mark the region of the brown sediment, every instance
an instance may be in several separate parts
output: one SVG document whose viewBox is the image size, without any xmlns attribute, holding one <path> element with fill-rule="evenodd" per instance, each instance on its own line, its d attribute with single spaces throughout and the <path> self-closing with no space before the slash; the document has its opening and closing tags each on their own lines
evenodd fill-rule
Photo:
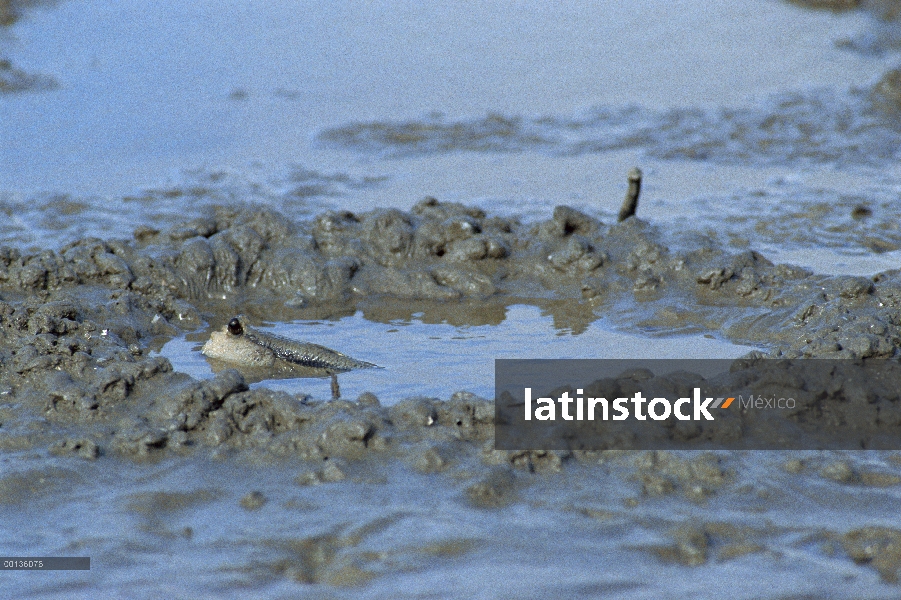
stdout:
<svg viewBox="0 0 901 600">
<path fill-rule="evenodd" d="M 0 95 L 25 92 L 47 91 L 59 87 L 59 83 L 53 76 L 29 73 L 14 66 L 10 60 L 0 57 Z M 0 27 L 11 26 L 21 18 L 24 11 L 31 6 L 43 4 L 51 4 L 55 0 L 38 0 L 24 1 L 10 0 L 0 0 Z"/>
<path fill-rule="evenodd" d="M 46 75 L 42 75 L 30 74 L 16 67 L 8 60 L 4 59 L 0 59 L 0 94 L 7 94 L 23 92 L 43 91 L 50 90 L 57 88 L 59 84 L 54 78 Z"/>
<path fill-rule="evenodd" d="M 13 8 L 12 1 L 10 0 L 0 0 L 0 25 L 5 26 L 10 25 L 16 21 L 17 15 Z"/>
<path fill-rule="evenodd" d="M 813 9 L 823 9 L 837 12 L 841 12 L 851 10 L 860 7 L 862 4 L 861 0 L 788 0 L 790 3 Z"/>
<path fill-rule="evenodd" d="M 168 231 L 140 230 L 135 241 L 80 240 L 54 252 L 25 255 L 13 248 L 0 248 L 0 360 L 0 383 L 7 412 L 5 445 L 43 446 L 87 456 L 111 452 L 140 453 L 204 443 L 215 445 L 246 435 L 234 420 L 262 410 L 253 427 L 290 428 L 296 417 L 281 413 L 292 397 L 262 390 L 246 391 L 246 382 L 265 378 L 231 372 L 227 363 L 213 365 L 220 375 L 202 384 L 173 371 L 168 360 L 148 353 L 172 337 L 200 328 L 206 320 L 227 323 L 236 312 L 248 311 L 263 319 L 287 320 L 362 310 L 369 318 L 394 318 L 422 310 L 425 320 L 497 323 L 509 303 L 533 303 L 554 315 L 555 325 L 579 331 L 600 317 L 622 325 L 677 331 L 715 331 L 733 340 L 764 346 L 775 356 L 844 358 L 897 357 L 901 328 L 894 316 L 901 305 L 901 274 L 893 271 L 873 277 L 821 276 L 796 267 L 775 265 L 757 252 L 731 253 L 702 238 L 692 247 L 669 248 L 666 233 L 635 217 L 611 226 L 570 207 L 558 206 L 550 219 L 533 224 L 488 215 L 479 209 L 427 199 L 409 211 L 377 210 L 369 213 L 325 212 L 311 221 L 294 224 L 273 211 L 221 211 L 214 216 L 177 225 Z M 17 425 L 39 415 L 49 423 L 41 433 L 14 434 Z M 110 435 L 100 424 L 128 422 Z M 300 295 L 305 299 L 300 308 L 287 302 Z M 76 425 L 78 432 L 63 431 L 62 424 Z"/>
<path fill-rule="evenodd" d="M 447 420 L 458 404 L 420 399 L 408 409 L 403 402 L 389 412 L 376 404 L 337 403 L 321 405 L 286 393 L 247 389 L 247 382 L 273 377 L 268 366 L 262 374 L 238 373 L 225 364 L 213 365 L 219 375 L 202 383 L 173 371 L 170 362 L 147 351 L 224 313 L 252 310 L 260 317 L 287 319 L 361 308 L 364 314 L 390 317 L 422 309 L 442 320 L 486 318 L 509 303 L 532 302 L 551 312 L 559 325 L 578 330 L 599 317 L 672 329 L 722 330 L 734 340 L 769 345 L 775 356 L 888 357 L 898 355 L 899 328 L 893 317 L 901 301 L 901 281 L 895 272 L 873 278 L 817 276 L 805 270 L 773 264 L 755 252 L 732 254 L 710 245 L 673 251 L 664 244 L 667 235 L 636 218 L 611 226 L 569 207 L 557 207 L 551 219 L 531 225 L 487 215 L 482 210 L 426 199 L 409 212 L 382 210 L 364 214 L 327 212 L 308 222 L 294 225 L 271 211 L 230 212 L 156 233 L 142 230 L 138 242 L 83 240 L 54 252 L 26 256 L 11 248 L 0 250 L 0 323 L 2 327 L 0 388 L 6 448 L 52 447 L 55 453 L 95 458 L 109 453 L 137 456 L 166 451 L 185 452 L 197 447 L 250 446 L 311 456 L 373 453 L 411 423 L 414 439 L 433 439 L 439 445 L 416 450 L 422 470 L 441 469 L 448 459 L 440 441 L 467 423 L 481 424 L 483 441 L 493 421 L 493 403 L 470 397 L 463 416 Z M 307 300 L 301 309 L 284 305 L 299 293 Z M 36 431 L 28 427 L 34 417 L 48 424 Z M 650 477 L 647 490 L 664 489 L 656 484 Z"/>
</svg>

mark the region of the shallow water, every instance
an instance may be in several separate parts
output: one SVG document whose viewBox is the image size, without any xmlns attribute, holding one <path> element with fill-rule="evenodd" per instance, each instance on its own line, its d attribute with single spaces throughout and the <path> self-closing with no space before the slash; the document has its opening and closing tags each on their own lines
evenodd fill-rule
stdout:
<svg viewBox="0 0 901 600">
<path fill-rule="evenodd" d="M 175 459 L 137 466 L 112 460 L 93 463 L 53 460 L 34 471 L 35 458 L 3 459 L 7 476 L 0 481 L 0 512 L 16 518 L 0 520 L 0 554 L 18 554 L 26 544 L 34 554 L 91 555 L 91 572 L 17 572 L 4 574 L 4 590 L 18 598 L 157 596 L 237 598 L 246 596 L 368 598 L 479 597 L 655 598 L 714 597 L 726 589 L 730 597 L 896 598 L 898 586 L 882 583 L 876 573 L 834 554 L 835 532 L 868 524 L 895 522 L 887 513 L 897 505 L 899 494 L 880 488 L 849 488 L 810 473 L 791 475 L 781 470 L 785 452 L 733 453 L 732 466 L 740 468 L 740 484 L 714 502 L 700 504 L 678 496 L 645 497 L 630 469 L 614 460 L 600 470 L 578 467 L 528 483 L 520 482 L 519 501 L 503 510 L 476 509 L 442 474 L 422 475 L 382 465 L 342 466 L 349 479 L 325 485 L 301 486 L 293 479 L 310 468 L 301 463 L 251 464 L 238 461 Z M 660 558 L 681 542 L 678 527 L 686 522 L 708 532 L 710 560 L 702 568 Z M 25 534 L 18 524 L 38 518 L 42 528 Z M 24 504 L 18 498 L 27 490 L 41 490 L 41 497 Z"/>
<path fill-rule="evenodd" d="M 342 396 L 353 400 L 365 391 L 376 392 L 383 404 L 390 405 L 404 398 L 419 396 L 445 398 L 458 391 L 467 391 L 488 399 L 494 396 L 494 359 L 507 358 L 737 358 L 753 351 L 753 347 L 737 345 L 703 335 L 672 337 L 641 337 L 606 329 L 602 321 L 596 321 L 577 331 L 555 326 L 554 319 L 535 306 L 513 305 L 503 309 L 502 323 L 490 325 L 466 325 L 443 323 L 423 323 L 421 313 L 412 319 L 379 323 L 366 319 L 362 312 L 332 321 L 302 321 L 276 324 L 268 331 L 294 339 L 320 344 L 378 365 L 384 369 L 363 369 L 341 374 L 339 380 Z M 200 379 L 213 377 L 210 365 L 199 352 L 198 338 L 207 339 L 206 333 L 199 333 L 169 341 L 159 352 L 171 361 L 174 369 Z M 317 379 L 266 380 L 258 385 L 316 398 L 329 398 L 330 379 Z"/>
<path fill-rule="evenodd" d="M 123 195 L 145 185 L 157 185 L 169 173 L 200 166 L 245 168 L 257 160 L 271 168 L 292 163 L 327 172 L 347 169 L 348 154 L 324 154 L 310 149 L 310 141 L 321 129 L 360 120 L 420 119 L 438 111 L 453 119 L 496 113 L 514 116 L 566 115 L 594 106 L 654 108 L 738 106 L 773 92 L 823 86 L 858 86 L 872 83 L 890 59 L 836 49 L 834 40 L 853 35 L 867 25 L 866 18 L 855 13 L 838 16 L 806 11 L 770 0 L 738 6 L 714 6 L 698 1 L 676 4 L 653 0 L 622 9 L 620 4 L 573 1 L 551 7 L 535 2 L 511 13 L 506 2 L 484 2 L 462 14 L 452 8 L 406 1 L 385 6 L 352 1 L 322 4 L 267 3 L 264 7 L 240 2 L 154 3 L 122 2 L 113 7 L 98 0 L 71 0 L 47 10 L 28 12 L 3 43 L 12 61 L 24 69 L 52 73 L 61 82 L 58 91 L 1 98 L 8 118 L 0 126 L 0 137 L 6 140 L 4 163 L 17 166 L 0 174 L 0 188 L 27 192 L 37 190 L 80 194 Z M 416 170 L 393 164 L 391 171 L 404 178 L 416 177 Z M 386 165 L 355 161 L 354 167 L 379 170 Z M 421 194 L 426 185 L 407 187 Z"/>
</svg>

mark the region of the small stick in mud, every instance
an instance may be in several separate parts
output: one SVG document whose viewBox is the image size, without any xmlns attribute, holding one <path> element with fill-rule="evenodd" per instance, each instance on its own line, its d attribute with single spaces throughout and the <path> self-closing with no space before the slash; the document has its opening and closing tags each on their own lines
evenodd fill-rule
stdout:
<svg viewBox="0 0 901 600">
<path fill-rule="evenodd" d="M 338 380 L 336 374 L 331 374 L 331 387 L 332 399 L 335 400 L 340 399 L 340 390 Z"/>
<path fill-rule="evenodd" d="M 642 171 L 637 167 L 633 167 L 628 174 L 628 180 L 629 184 L 626 196 L 619 213 L 618 219 L 619 223 L 636 214 L 641 185 Z"/>
</svg>

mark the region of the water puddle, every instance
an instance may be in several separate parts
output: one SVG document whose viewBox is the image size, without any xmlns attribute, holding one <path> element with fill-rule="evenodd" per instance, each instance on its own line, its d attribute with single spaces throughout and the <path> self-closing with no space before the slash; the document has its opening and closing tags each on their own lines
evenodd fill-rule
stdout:
<svg viewBox="0 0 901 600">
<path fill-rule="evenodd" d="M 384 404 L 393 404 L 402 399 L 417 396 L 447 398 L 456 391 L 468 391 L 485 398 L 493 398 L 494 358 L 737 358 L 755 349 L 700 335 L 660 338 L 631 335 L 607 329 L 598 320 L 576 335 L 571 329 L 556 327 L 553 318 L 534 306 L 514 305 L 507 307 L 504 321 L 496 325 L 458 325 L 423 322 L 421 313 L 408 320 L 397 320 L 384 323 L 367 320 L 361 312 L 335 321 L 311 320 L 274 324 L 268 331 L 295 339 L 317 343 L 378 365 L 384 368 L 353 371 L 339 375 L 342 397 L 353 398 L 366 391 L 374 392 Z M 175 370 L 202 379 L 215 375 L 200 349 L 207 337 L 205 333 L 199 341 L 195 336 L 172 339 L 159 352 L 171 361 Z M 330 398 L 330 379 L 305 379 L 267 380 L 253 385 L 321 398 Z"/>
</svg>

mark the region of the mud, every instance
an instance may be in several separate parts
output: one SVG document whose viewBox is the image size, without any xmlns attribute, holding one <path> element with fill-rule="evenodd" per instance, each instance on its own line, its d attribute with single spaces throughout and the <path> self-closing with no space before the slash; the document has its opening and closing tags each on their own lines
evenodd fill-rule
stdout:
<svg viewBox="0 0 901 600">
<path fill-rule="evenodd" d="M 861 9 L 869 18 L 869 26 L 863 31 L 853 36 L 835 41 L 837 47 L 862 53 L 868 55 L 877 55 L 894 52 L 901 48 L 901 31 L 898 26 L 901 15 L 901 5 L 895 0 L 869 0 L 865 1 L 823 0 L 788 0 L 794 3 L 812 8 L 832 10 L 838 12 L 854 9 Z"/>
<path fill-rule="evenodd" d="M 300 453 L 314 458 L 366 454 L 407 436 L 446 440 L 466 430 L 484 442 L 493 414 L 487 400 L 473 399 L 397 405 L 394 419 L 374 401 L 323 404 L 261 389 L 248 390 L 244 376 L 227 368 L 203 383 L 173 371 L 167 359 L 149 353 L 173 336 L 225 321 L 245 309 L 263 318 L 312 315 L 332 311 L 430 301 L 458 304 L 495 302 L 546 303 L 565 320 L 575 312 L 584 320 L 608 318 L 626 328 L 720 332 L 731 340 L 766 347 L 770 356 L 841 358 L 897 357 L 901 338 L 897 316 L 901 295 L 901 271 L 891 271 L 872 277 L 829 277 L 771 262 L 754 251 L 732 253 L 703 238 L 670 250 L 667 234 L 636 217 L 612 225 L 563 205 L 549 219 L 533 224 L 487 215 L 482 210 L 427 198 L 408 211 L 379 210 L 368 213 L 328 212 L 297 224 L 270 210 L 219 211 L 207 218 L 189 221 L 162 232 L 139 227 L 133 240 L 84 239 L 54 251 L 26 255 L 13 248 L 0 248 L 0 303 L 4 448 L 47 448 L 90 458 L 105 454 L 145 455 L 164 450 L 183 452 L 193 447 L 251 447 L 277 453 Z"/>
<path fill-rule="evenodd" d="M 58 82 L 51 76 L 35 74 L 30 74 L 16 67 L 8 60 L 0 59 L 0 94 L 6 94 L 22 92 L 28 92 L 52 90 L 59 86 Z"/>
<path fill-rule="evenodd" d="M 49 75 L 29 73 L 13 65 L 10 60 L 0 56 L 0 95 L 25 92 L 35 92 L 53 90 L 60 86 L 55 77 Z M 53 4 L 57 0 L 28 0 L 24 1 L 10 0 L 0 0 L 0 28 L 11 26 L 22 18 L 23 14 L 37 6 Z"/>
<path fill-rule="evenodd" d="M 822 9 L 840 12 L 854 9 L 860 7 L 862 3 L 861 0 L 789 0 L 791 3 L 814 9 Z"/>
<path fill-rule="evenodd" d="M 895 163 L 900 105 L 898 70 L 858 89 L 813 89 L 801 78 L 796 89 L 737 107 L 643 109 L 614 98 L 614 103 L 573 114 L 568 103 L 541 104 L 544 116 L 484 112 L 492 102 L 448 108 L 449 118 L 405 105 L 398 112 L 378 104 L 377 91 L 362 95 L 373 110 L 355 111 L 363 121 L 340 126 L 349 118 L 328 113 L 314 127 L 335 125 L 318 136 L 318 145 L 349 152 L 375 175 L 289 168 L 286 175 L 211 169 L 187 172 L 177 184 L 116 195 L 116 199 L 4 192 L 0 205 L 0 514 L 7 549 L 42 547 L 50 554 L 92 553 L 96 566 L 92 579 L 31 580 L 20 585 L 35 597 L 68 597 L 99 587 L 109 595 L 398 597 L 446 594 L 453 584 L 463 597 L 706 597 L 726 583 L 735 597 L 896 597 L 901 572 L 901 530 L 896 519 L 901 461 L 897 452 L 659 452 L 494 450 L 494 401 L 462 391 L 445 397 L 407 396 L 376 390 L 333 401 L 301 392 L 267 389 L 266 380 L 319 374 L 261 366 L 258 370 L 209 361 L 215 376 L 200 381 L 176 370 L 158 351 L 175 337 L 202 343 L 239 313 L 265 332 L 267 323 L 361 314 L 369 320 L 497 326 L 510 306 L 530 303 L 554 318 L 554 327 L 576 336 L 600 319 L 628 333 L 706 334 L 762 348 L 755 357 L 869 359 L 901 355 L 901 270 L 868 277 L 832 276 L 776 262 L 766 246 L 830 248 L 883 255 L 901 249 L 896 186 L 875 172 Z M 539 152 L 555 158 L 631 150 L 658 161 L 710 163 L 772 172 L 810 167 L 873 173 L 873 186 L 842 182 L 839 191 L 781 181 L 670 212 L 688 216 L 665 223 L 641 217 L 654 205 L 631 202 L 617 223 L 616 201 L 557 208 L 533 221 L 428 198 L 411 208 L 317 212 L 317 200 L 346 196 L 348 207 L 397 174 L 366 156 L 423 158 Z M 893 52 L 897 2 L 798 1 L 804 5 L 840 10 L 861 5 L 885 23 L 835 45 L 866 54 Z M 207 82 L 209 95 L 251 108 L 263 98 L 309 104 L 304 92 L 256 82 L 238 67 L 238 79 Z M 897 427 L 895 396 L 827 406 L 830 417 Z M 22 71 L 24 62 L 0 60 L 0 94 L 51 90 L 60 84 L 50 77 Z M 22 20 L 39 1 L 0 0 L 0 25 Z M 124 137 L 172 140 L 196 131 L 178 121 L 171 129 Z M 197 107 L 148 75 L 148 88 Z M 414 348 L 397 360 L 439 367 Z M 84 84 L 72 73 L 54 73 L 66 88 Z M 393 186 L 394 195 L 441 184 Z M 642 164 L 653 195 L 655 166 Z M 569 198 L 537 187 L 539 197 Z M 366 360 L 353 346 L 336 349 Z"/>
<path fill-rule="evenodd" d="M 767 502 L 768 486 L 745 482 L 748 472 L 739 454 L 680 456 L 663 453 L 494 450 L 494 402 L 462 391 L 448 398 L 382 398 L 372 393 L 335 401 L 249 386 L 244 374 L 226 367 L 204 382 L 174 371 L 169 361 L 151 352 L 173 337 L 224 324 L 243 311 L 264 319 L 310 318 L 360 309 L 371 318 L 393 319 L 426 308 L 461 322 L 498 323 L 508 302 L 539 304 L 573 329 L 602 317 L 629 327 L 722 332 L 731 339 L 759 343 L 776 356 L 887 357 L 898 355 L 898 271 L 872 277 L 828 277 L 770 262 L 756 252 L 732 253 L 708 239 L 675 240 L 635 216 L 613 225 L 563 205 L 541 222 L 529 224 L 489 215 L 478 209 L 426 199 L 410 211 L 330 212 L 296 223 L 270 210 L 219 211 L 162 231 L 140 227 L 132 240 L 84 239 L 54 251 L 29 254 L 4 247 L 0 262 L 0 442 L 4 451 L 88 465 L 228 458 L 229 475 L 258 468 L 236 465 L 299 464 L 292 481 L 302 489 L 362 482 L 397 483 L 397 468 L 417 477 L 440 477 L 471 511 L 519 510 L 523 502 L 543 502 L 545 484 L 568 491 L 614 472 L 624 510 L 639 510 L 658 498 L 679 498 L 690 504 Z M 659 540 L 635 547 L 660 561 L 682 565 L 718 564 L 792 545 L 790 529 L 760 525 L 747 529 L 709 519 L 688 527 L 667 521 L 651 526 Z M 340 532 L 306 539 L 296 548 L 272 541 L 286 555 L 272 564 L 251 561 L 238 569 L 255 577 L 320 584 L 358 586 L 394 569 L 362 551 Z M 859 458 L 788 458 L 771 470 L 814 486 L 817 481 L 848 489 L 894 489 L 899 481 L 897 464 L 875 468 Z M 871 565 L 886 583 L 897 577 L 897 544 L 890 530 L 866 530 L 859 534 L 832 530 L 810 533 L 846 560 Z M 2 502 L 15 506 L 36 492 L 49 493 L 80 482 L 83 476 L 62 467 L 12 473 L 0 480 Z M 165 526 L 180 509 L 168 510 L 169 500 L 154 497 L 133 502 L 152 505 L 147 530 L 190 540 L 188 530 Z M 272 494 L 254 486 L 229 501 L 249 514 L 265 514 Z M 612 506 L 576 503 L 577 514 L 603 520 Z M 221 494 L 203 490 L 175 499 L 177 506 Z"/>
<path fill-rule="evenodd" d="M 9 26 L 16 22 L 21 17 L 22 7 L 23 3 L 12 0 L 0 0 L 0 26 Z"/>
<path fill-rule="evenodd" d="M 351 150 L 370 155 L 398 158 L 426 156 L 464 151 L 506 153 L 541 152 L 556 156 L 577 156 L 640 148 L 647 156 L 662 160 L 683 160 L 758 166 L 824 164 L 877 166 L 896 157 L 898 110 L 891 70 L 878 85 L 841 91 L 825 89 L 774 94 L 757 106 L 724 109 L 680 108 L 652 110 L 634 106 L 598 106 L 582 113 L 527 117 L 492 114 L 463 120 L 452 120 L 438 115 L 421 120 L 357 122 L 325 130 L 318 136 L 322 147 Z"/>
</svg>

